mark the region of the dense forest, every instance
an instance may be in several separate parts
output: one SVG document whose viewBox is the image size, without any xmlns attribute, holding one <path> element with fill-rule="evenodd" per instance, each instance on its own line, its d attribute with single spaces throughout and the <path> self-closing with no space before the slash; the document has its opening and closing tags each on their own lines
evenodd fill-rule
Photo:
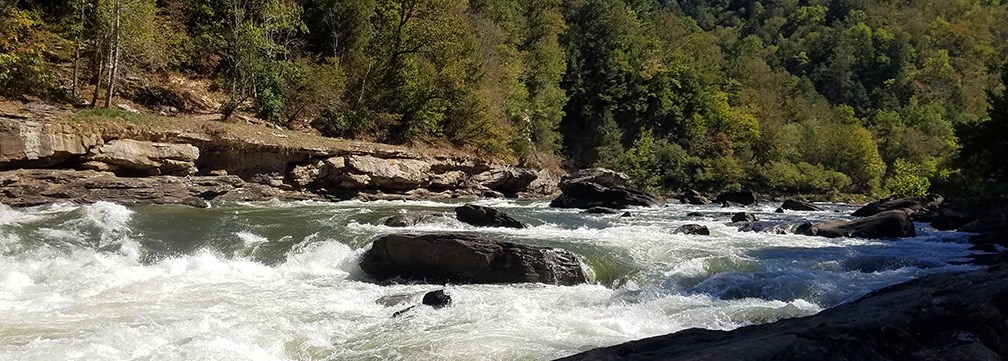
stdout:
<svg viewBox="0 0 1008 361">
<path fill-rule="evenodd" d="M 225 98 L 221 113 L 249 112 L 282 126 L 308 125 L 326 135 L 398 143 L 423 142 L 446 143 L 537 166 L 604 166 L 628 172 L 640 186 L 665 192 L 748 188 L 767 193 L 909 195 L 953 188 L 972 195 L 1002 193 L 1008 176 L 1004 169 L 1008 115 L 1008 5 L 996 0 L 758 0 L 1 0 L 0 13 L 0 96 L 31 96 L 89 106 L 107 106 L 126 77 L 157 80 L 166 73 L 210 80 Z"/>
</svg>

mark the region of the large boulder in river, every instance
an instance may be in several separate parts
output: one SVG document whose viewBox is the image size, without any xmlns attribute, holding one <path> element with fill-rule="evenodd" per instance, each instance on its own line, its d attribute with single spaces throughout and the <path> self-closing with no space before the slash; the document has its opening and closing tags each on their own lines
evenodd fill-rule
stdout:
<svg viewBox="0 0 1008 361">
<path fill-rule="evenodd" d="M 103 145 L 93 148 L 86 157 L 87 162 L 83 165 L 87 168 L 102 171 L 113 171 L 118 174 L 137 175 L 191 175 L 196 173 L 195 161 L 200 157 L 199 149 L 189 144 L 172 144 L 122 139 L 111 141 Z"/>
<path fill-rule="evenodd" d="M 848 361 L 853 360 L 880 361 L 931 360 L 1004 360 L 1008 352 L 1008 267 L 964 273 L 938 273 L 876 291 L 853 302 L 837 306 L 808 317 L 787 319 L 765 324 L 743 327 L 729 331 L 693 329 L 592 350 L 561 359 L 565 361 L 639 361 L 663 360 L 674 361 L 719 360 L 762 361 Z"/>
<path fill-rule="evenodd" d="M 690 189 L 685 192 L 681 198 L 681 203 L 689 204 L 694 205 L 706 205 L 711 203 L 710 200 L 703 196 L 702 194 L 695 190 Z"/>
<path fill-rule="evenodd" d="M 527 191 L 530 185 L 534 181 L 538 178 L 538 173 L 528 168 L 499 167 L 472 176 L 471 180 L 476 183 L 484 187 L 507 194 L 514 194 Z"/>
<path fill-rule="evenodd" d="M 937 194 L 934 194 L 923 197 L 910 197 L 894 199 L 890 198 L 883 199 L 866 205 L 855 211 L 852 215 L 858 217 L 866 217 L 893 210 L 904 210 L 911 215 L 932 211 L 936 211 L 943 202 L 943 197 Z"/>
<path fill-rule="evenodd" d="M 455 208 L 456 216 L 459 221 L 479 227 L 496 227 L 519 228 L 526 228 L 525 224 L 511 217 L 505 213 L 492 208 L 470 204 L 466 204 Z"/>
<path fill-rule="evenodd" d="M 868 217 L 852 221 L 832 221 L 810 226 L 800 227 L 797 233 L 810 236 L 820 236 L 832 238 L 843 237 L 876 238 L 888 238 L 911 237 L 916 235 L 914 225 L 908 213 L 902 210 L 893 210 L 884 212 Z"/>
<path fill-rule="evenodd" d="M 588 282 L 588 277 L 577 255 L 560 249 L 533 247 L 514 243 L 493 240 L 473 235 L 435 234 L 431 235 L 387 235 L 376 240 L 360 261 L 361 269 L 379 281 L 398 277 L 407 280 L 438 283 L 541 283 L 561 285 L 574 285 Z"/>
<path fill-rule="evenodd" d="M 725 206 L 732 204 L 745 205 L 756 205 L 758 204 L 756 196 L 752 191 L 737 191 L 735 192 L 726 192 L 721 194 L 716 197 L 715 202 L 720 203 Z"/>
<path fill-rule="evenodd" d="M 560 188 L 562 192 L 566 185 L 580 183 L 593 183 L 607 188 L 622 187 L 627 187 L 631 179 L 626 174 L 603 168 L 590 168 L 577 171 L 563 176 L 560 182 Z"/>
<path fill-rule="evenodd" d="M 784 201 L 780 208 L 780 209 L 784 210 L 803 211 L 818 211 L 822 209 L 810 203 L 788 199 Z"/>
<path fill-rule="evenodd" d="M 697 224 L 687 224 L 682 226 L 681 226 L 674 231 L 674 235 L 675 234 L 700 235 L 709 236 L 710 232 L 709 228 L 705 226 Z"/>
<path fill-rule="evenodd" d="M 626 187 L 629 178 L 624 174 L 601 168 L 583 170 L 563 176 L 560 185 L 561 195 L 552 202 L 549 206 L 560 208 L 577 208 L 586 209 L 594 207 L 603 207 L 617 209 L 622 209 L 632 206 L 654 207 L 664 205 L 665 201 L 654 195 Z"/>
</svg>

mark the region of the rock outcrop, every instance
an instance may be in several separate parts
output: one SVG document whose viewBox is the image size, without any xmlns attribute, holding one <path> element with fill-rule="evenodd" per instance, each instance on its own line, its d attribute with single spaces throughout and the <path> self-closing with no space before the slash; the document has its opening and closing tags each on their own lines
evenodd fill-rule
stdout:
<svg viewBox="0 0 1008 361">
<path fill-rule="evenodd" d="M 915 228 L 909 214 L 902 210 L 893 210 L 876 214 L 872 216 L 850 221 L 837 220 L 799 228 L 799 234 L 811 236 L 819 236 L 832 238 L 845 237 L 874 238 L 889 238 L 912 237 L 916 235 Z"/>
<path fill-rule="evenodd" d="M 538 178 L 538 174 L 534 171 L 529 169 L 509 167 L 501 167 L 488 170 L 470 177 L 472 181 L 488 189 L 500 192 L 507 195 L 513 195 L 518 193 L 527 191 L 532 183 Z"/>
<path fill-rule="evenodd" d="M 394 278 L 412 281 L 436 283 L 541 283 L 561 285 L 574 285 L 588 282 L 588 277 L 579 259 L 575 254 L 559 249 L 533 247 L 509 242 L 498 241 L 471 235 L 436 234 L 432 235 L 388 235 L 375 240 L 372 246 L 363 256 L 360 262 L 361 269 L 373 277 L 382 281 Z"/>
<path fill-rule="evenodd" d="M 597 349 L 561 359 L 566 361 L 721 360 L 760 361 L 799 361 L 812 360 L 835 361 L 852 360 L 891 361 L 914 360 L 1008 360 L 1008 267 L 1003 266 L 989 271 L 937 274 L 882 289 L 853 302 L 829 309 L 812 316 L 724 331 L 693 329 Z"/>
<path fill-rule="evenodd" d="M 183 177 L 170 176 L 134 177 L 119 177 L 109 172 L 35 169 L 23 169 L 11 171 L 0 172 L 0 203 L 15 206 L 31 206 L 59 202 L 75 202 L 90 203 L 100 201 L 109 201 L 127 205 L 160 204 L 182 204 L 205 208 L 208 201 L 261 201 L 273 199 L 294 200 L 318 199 L 312 194 L 285 191 L 264 185 L 246 182 L 235 176 L 205 176 Z"/>
<path fill-rule="evenodd" d="M 13 119 L 0 117 L 0 170 L 6 170 L 20 168 L 40 168 L 56 166 L 83 156 L 93 147 L 102 143 L 102 137 L 96 134 L 80 132 L 68 125 L 56 123 L 51 123 L 20 119 Z"/>
<path fill-rule="evenodd" d="M 594 207 L 603 207 L 617 209 L 622 209 L 633 206 L 651 207 L 662 206 L 666 203 L 656 196 L 626 187 L 629 177 L 624 174 L 601 168 L 583 170 L 566 175 L 562 178 L 559 187 L 562 194 L 552 201 L 550 206 L 560 208 L 577 208 L 586 209 Z"/>
<path fill-rule="evenodd" d="M 852 215 L 858 217 L 863 217 L 872 216 L 884 212 L 894 210 L 903 210 L 912 216 L 921 213 L 937 210 L 944 200 L 942 196 L 936 194 L 932 194 L 924 197 L 890 198 L 883 199 L 866 205 L 855 211 Z"/>
<path fill-rule="evenodd" d="M 183 176 L 196 174 L 197 170 L 195 162 L 199 157 L 199 149 L 189 144 L 180 144 L 160 143 L 123 139 L 114 140 L 91 149 L 83 166 L 88 169 L 126 174 L 147 176 L 154 175 L 179 175 Z"/>
<path fill-rule="evenodd" d="M 746 206 L 751 205 L 757 205 L 758 203 L 755 193 L 748 191 L 738 191 L 736 192 L 726 192 L 721 194 L 716 197 L 715 202 L 722 204 L 724 206 L 728 206 L 734 204 Z"/>
<path fill-rule="evenodd" d="M 527 228 L 525 224 L 498 210 L 489 207 L 467 204 L 455 208 L 456 216 L 459 221 L 478 227 L 495 227 L 518 228 Z"/>
</svg>

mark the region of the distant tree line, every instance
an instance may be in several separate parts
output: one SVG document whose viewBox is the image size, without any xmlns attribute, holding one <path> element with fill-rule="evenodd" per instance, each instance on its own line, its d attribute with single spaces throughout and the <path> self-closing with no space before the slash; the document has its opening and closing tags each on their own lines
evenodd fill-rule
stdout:
<svg viewBox="0 0 1008 361">
<path fill-rule="evenodd" d="M 327 135 L 398 143 L 443 142 L 534 165 L 605 166 L 628 172 L 639 186 L 668 193 L 689 188 L 712 191 L 745 188 L 774 193 L 906 195 L 964 187 L 980 192 L 1007 180 L 1000 162 L 1005 151 L 1004 63 L 1008 53 L 1008 5 L 996 0 L 815 0 L 811 1 L 647 0 L 7 0 L 0 8 L 0 96 L 32 95 L 109 107 L 123 77 L 171 73 L 211 79 L 225 96 L 224 115 L 243 109 L 283 126 L 308 125 Z"/>
</svg>

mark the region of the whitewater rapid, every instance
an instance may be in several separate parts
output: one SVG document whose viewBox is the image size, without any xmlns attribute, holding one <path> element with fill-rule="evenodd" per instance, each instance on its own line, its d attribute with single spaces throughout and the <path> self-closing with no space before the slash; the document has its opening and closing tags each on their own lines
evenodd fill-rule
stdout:
<svg viewBox="0 0 1008 361">
<path fill-rule="evenodd" d="M 546 360 L 593 348 L 695 327 L 723 330 L 815 313 L 882 287 L 930 273 L 970 268 L 953 264 L 968 254 L 965 235 L 920 227 L 916 238 L 894 241 L 811 237 L 737 232 L 722 213 L 747 210 L 765 219 L 812 220 L 841 217 L 850 209 L 834 206 L 823 212 L 799 212 L 785 216 L 772 213 L 772 206 L 731 209 L 678 206 L 632 210 L 634 217 L 583 215 L 574 210 L 549 209 L 546 202 L 489 200 L 478 203 L 499 208 L 532 225 L 529 229 L 479 229 L 451 219 L 453 202 L 275 202 L 216 204 L 207 210 L 173 206 L 126 207 L 104 202 L 88 205 L 60 204 L 20 209 L 0 206 L 0 360 Z M 583 256 L 597 279 L 593 284 L 570 287 L 541 285 L 446 285 L 454 304 L 444 309 L 418 308 L 396 319 L 391 314 L 417 303 L 423 293 L 443 286 L 374 283 L 356 266 L 358 257 L 379 235 L 401 232 L 474 232 L 520 243 L 565 248 Z M 382 226 L 380 221 L 401 209 L 442 212 L 446 215 L 403 230 Z M 688 223 L 708 225 L 714 234 L 710 237 L 672 234 L 678 226 Z M 684 216 L 693 211 L 707 212 L 701 217 Z"/>
</svg>

